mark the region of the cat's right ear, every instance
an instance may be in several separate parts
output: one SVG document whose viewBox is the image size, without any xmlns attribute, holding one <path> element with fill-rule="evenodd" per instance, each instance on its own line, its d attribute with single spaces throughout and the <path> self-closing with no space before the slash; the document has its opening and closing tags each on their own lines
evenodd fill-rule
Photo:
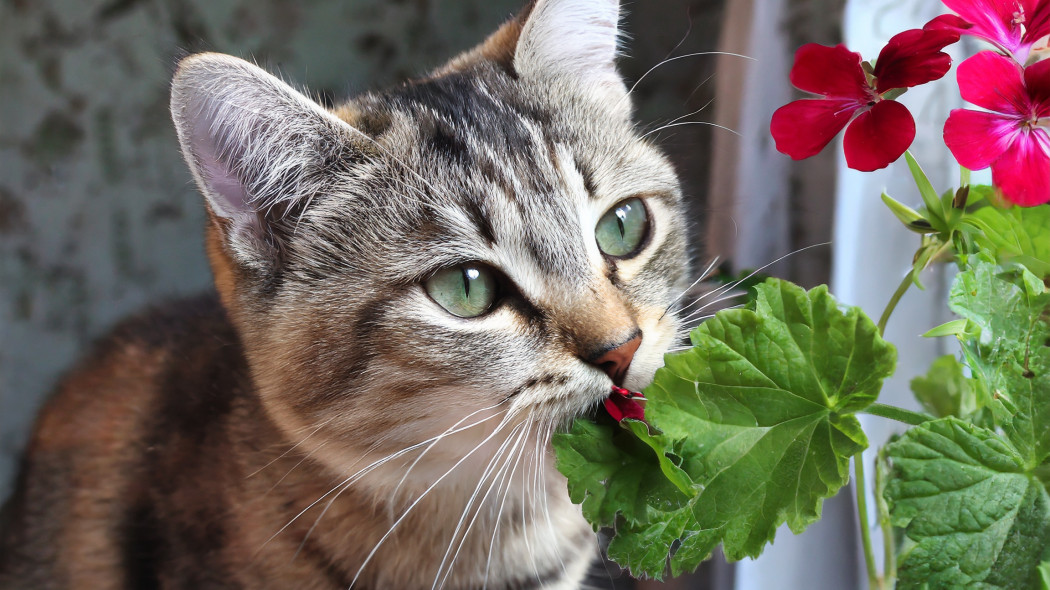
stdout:
<svg viewBox="0 0 1050 590">
<path fill-rule="evenodd" d="M 203 53 L 183 59 L 174 76 L 171 93 L 171 111 L 183 155 L 220 228 L 229 251 L 240 263 L 265 271 L 279 261 L 283 232 L 314 196 L 329 188 L 340 163 L 350 161 L 355 139 L 360 139 L 360 133 L 284 82 L 248 62 L 223 54 Z"/>
</svg>

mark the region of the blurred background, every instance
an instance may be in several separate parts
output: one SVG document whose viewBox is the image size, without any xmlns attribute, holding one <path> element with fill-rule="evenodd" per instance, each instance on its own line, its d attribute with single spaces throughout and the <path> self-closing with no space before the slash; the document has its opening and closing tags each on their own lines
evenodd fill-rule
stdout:
<svg viewBox="0 0 1050 590">
<path fill-rule="evenodd" d="M 34 414 L 58 379 L 92 342 L 121 318 L 143 306 L 210 288 L 211 279 L 201 244 L 205 209 L 180 156 L 168 112 L 168 80 L 180 55 L 207 49 L 251 59 L 330 105 L 366 89 L 395 84 L 424 73 L 475 44 L 521 8 L 524 0 L 0 0 L 0 500 L 6 497 Z M 674 124 L 651 135 L 672 155 L 689 201 L 697 266 L 719 255 L 730 272 L 760 266 L 798 249 L 831 239 L 838 163 L 833 149 L 799 164 L 775 152 L 768 130 L 769 113 L 796 96 L 786 80 L 794 49 L 805 42 L 838 43 L 843 35 L 845 0 L 637 0 L 625 3 L 625 55 L 620 68 L 629 86 L 640 80 L 633 94 L 639 123 L 647 131 Z M 832 248 L 819 247 L 796 253 L 768 272 L 811 286 L 830 280 Z M 855 570 L 849 497 L 825 507 L 834 552 L 843 555 L 842 576 Z M 666 586 L 684 588 L 731 588 L 733 569 L 713 563 L 699 575 Z M 842 588 L 841 577 L 809 587 Z M 919 2 L 868 2 L 906 7 Z M 863 17 L 875 28 L 881 13 Z"/>
</svg>

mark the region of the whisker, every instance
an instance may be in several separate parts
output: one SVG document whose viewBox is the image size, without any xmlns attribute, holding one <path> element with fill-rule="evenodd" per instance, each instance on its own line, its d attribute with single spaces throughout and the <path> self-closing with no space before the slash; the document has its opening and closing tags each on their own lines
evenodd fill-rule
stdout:
<svg viewBox="0 0 1050 590">
<path fill-rule="evenodd" d="M 680 299 L 688 293 L 702 281 L 709 276 L 711 272 L 716 266 L 720 259 L 719 255 L 714 257 L 714 258 L 704 270 L 699 277 L 684 290 L 672 300 L 671 304 L 668 305 L 659 319 L 662 319 L 673 306 Z"/>
<path fill-rule="evenodd" d="M 486 590 L 492 558 L 492 553 L 496 543 L 496 538 L 498 535 L 507 498 L 509 497 L 513 479 L 513 476 L 507 476 L 500 484 L 500 489 L 497 489 L 497 496 L 502 489 L 503 496 L 496 514 L 495 522 L 486 561 L 486 566 L 482 590 Z M 506 487 L 502 487 L 505 481 Z"/>
<path fill-rule="evenodd" d="M 315 451 L 325 446 L 326 442 L 321 442 L 316 448 L 305 455 L 271 486 L 264 495 L 265 498 L 267 496 L 280 486 L 287 477 L 311 457 Z"/>
<path fill-rule="evenodd" d="M 286 456 L 297 448 L 322 429 L 326 425 L 334 419 L 334 415 L 326 420 L 317 425 L 308 435 L 292 446 L 279 456 L 273 459 L 263 466 L 257 469 L 245 477 L 245 479 L 249 479 L 253 477 Z"/>
<path fill-rule="evenodd" d="M 443 474 L 439 477 L 418 497 L 412 502 L 379 540 L 366 557 L 357 571 L 349 587 L 353 587 L 362 572 L 386 540 L 420 502 L 438 485 L 459 466 L 494 437 L 501 432 L 503 428 L 508 422 L 511 416 L 507 415 L 500 423 L 495 430 L 461 458 Z"/>
<path fill-rule="evenodd" d="M 488 408 L 484 408 L 471 413 L 452 426 L 441 434 L 412 445 L 373 462 L 342 481 L 298 513 L 261 545 L 257 551 L 261 551 L 265 546 L 295 522 L 301 516 L 345 485 L 354 483 L 362 477 L 387 462 L 414 450 L 434 442 L 449 434 L 463 431 L 483 423 L 501 414 L 499 413 L 489 416 L 478 421 L 450 432 L 454 428 L 464 420 L 482 411 L 496 407 L 492 406 Z"/>
<path fill-rule="evenodd" d="M 698 308 L 690 310 L 688 314 L 682 317 L 682 321 L 687 321 L 697 314 L 702 314 L 708 308 L 719 303 L 735 299 L 746 294 L 740 291 L 731 291 L 711 301 L 704 302 L 703 298 L 699 298 L 693 302 L 679 310 L 680 314 L 689 309 L 698 303 L 705 302 Z"/>
<path fill-rule="evenodd" d="M 472 494 L 466 503 L 463 511 L 450 538 L 449 544 L 436 573 L 432 588 L 436 588 L 440 577 L 442 586 L 447 577 L 448 571 L 443 578 L 441 575 L 452 552 L 452 548 L 458 537 L 461 547 L 469 532 L 469 526 L 461 538 L 459 534 L 478 497 L 490 476 L 496 470 L 496 476 L 491 480 L 490 485 L 474 513 L 474 520 L 480 512 L 491 488 L 502 471 L 509 462 L 521 436 L 525 431 L 526 423 L 520 423 L 512 429 L 493 455 L 480 476 Z M 447 569 L 451 571 L 452 564 L 450 562 Z M 500 463 L 506 453 L 506 461 Z M 500 464 L 499 470 L 495 468 L 497 464 Z M 516 433 L 518 438 L 513 438 Z M 459 549 L 455 552 L 458 556 Z"/>
<path fill-rule="evenodd" d="M 546 479 L 539 475 L 536 480 L 536 491 L 538 496 L 542 501 L 542 507 L 544 515 L 549 530 L 553 539 L 558 539 L 559 537 L 551 519 L 550 514 L 548 498 L 545 487 Z M 547 441 L 549 441 L 553 430 L 553 424 L 549 424 L 543 436 L 538 438 L 535 450 L 535 454 L 538 474 L 542 472 L 544 468 L 544 463 L 547 457 Z M 561 550 L 559 545 L 555 545 L 556 556 L 565 577 L 568 578 L 568 569 L 562 557 Z"/>
<path fill-rule="evenodd" d="M 711 99 L 701 107 L 691 112 L 677 117 L 671 120 L 666 123 L 667 124 L 675 123 L 700 112 L 704 110 L 714 102 L 714 99 Z"/>
<path fill-rule="evenodd" d="M 432 590 L 443 586 L 451 573 L 456 560 L 460 554 L 474 525 L 479 517 L 489 496 L 496 487 L 498 481 L 500 482 L 508 475 L 514 471 L 509 466 L 520 460 L 520 453 L 517 449 L 523 440 L 527 440 L 531 427 L 531 422 L 524 422 L 516 426 L 515 430 L 524 426 L 512 445 L 508 450 L 505 445 L 511 441 L 514 431 L 508 434 L 508 438 L 501 447 L 501 452 L 506 451 L 507 457 L 496 473 L 478 504 L 458 543 L 456 550 L 448 564 L 447 570 L 444 566 L 452 546 L 475 498 L 488 475 L 483 474 L 475 491 L 467 505 L 450 541 L 449 547 L 438 570 Z M 437 579 L 443 569 L 445 573 L 439 584 Z M 496 460 L 495 456 L 489 464 L 490 468 Z M 519 453 L 518 458 L 514 457 L 515 452 Z"/>
<path fill-rule="evenodd" d="M 623 99 L 620 100 L 625 100 L 648 75 L 660 67 L 671 62 L 690 57 L 714 55 L 720 55 L 743 58 L 752 61 L 756 60 L 748 56 L 729 52 L 713 51 L 707 52 L 696 52 L 665 59 L 653 66 L 634 82 Z"/>
<path fill-rule="evenodd" d="M 392 497 L 396 497 L 401 487 L 404 483 L 409 475 L 416 466 L 423 458 L 445 435 L 443 434 L 434 439 L 434 443 L 427 447 L 412 463 L 405 471 L 398 483 L 395 487 L 391 495 Z M 475 413 L 493 409 L 507 402 L 505 399 L 493 405 L 476 411 Z M 454 432 L 447 434 L 456 434 Z M 503 412 L 507 412 L 506 408 Z"/>
<path fill-rule="evenodd" d="M 728 127 L 716 123 L 705 121 L 684 121 L 680 122 L 674 123 L 664 125 L 644 133 L 641 137 L 643 139 L 654 133 L 667 129 L 680 126 L 691 125 L 704 125 L 724 130 L 729 132 L 739 137 L 740 133 Z"/>
<path fill-rule="evenodd" d="M 524 543 L 526 551 L 530 556 L 536 579 L 542 579 L 537 562 L 535 551 L 532 549 L 526 529 L 527 518 L 526 509 L 527 502 L 524 499 L 528 497 L 526 494 L 527 470 L 523 470 L 522 483 L 521 494 L 522 500 L 521 504 L 522 526 L 522 539 Z"/>
<path fill-rule="evenodd" d="M 782 256 L 752 271 L 748 274 L 740 279 L 730 282 L 703 295 L 683 310 L 704 299 L 715 295 L 720 296 L 727 291 L 736 287 L 767 268 L 778 263 L 791 256 L 815 248 L 824 246 L 828 246 L 832 243 L 830 241 L 810 245 L 797 249 Z"/>
</svg>

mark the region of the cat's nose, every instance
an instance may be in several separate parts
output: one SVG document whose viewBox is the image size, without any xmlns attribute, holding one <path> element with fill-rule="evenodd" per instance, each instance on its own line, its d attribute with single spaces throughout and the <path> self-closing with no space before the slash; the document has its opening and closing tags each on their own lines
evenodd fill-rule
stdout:
<svg viewBox="0 0 1050 590">
<path fill-rule="evenodd" d="M 634 356 L 642 341 L 642 335 L 640 330 L 625 342 L 611 346 L 599 352 L 592 357 L 589 362 L 601 369 L 613 380 L 614 384 L 621 386 Z"/>
</svg>

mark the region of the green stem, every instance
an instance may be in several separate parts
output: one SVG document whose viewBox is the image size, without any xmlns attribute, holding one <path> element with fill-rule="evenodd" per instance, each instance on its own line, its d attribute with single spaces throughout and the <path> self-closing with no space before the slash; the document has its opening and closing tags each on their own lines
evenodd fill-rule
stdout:
<svg viewBox="0 0 1050 590">
<path fill-rule="evenodd" d="M 887 304 L 879 320 L 877 325 L 880 335 L 884 335 L 886 325 L 890 316 L 901 299 L 912 283 L 912 272 L 908 272 L 903 279 Z"/>
<path fill-rule="evenodd" d="M 894 590 L 896 581 L 896 541 L 890 519 L 888 505 L 884 495 L 886 483 L 885 479 L 889 472 L 886 458 L 884 454 L 885 447 L 878 450 L 875 466 L 875 492 L 876 512 L 883 539 L 884 566 L 882 584 L 887 590 Z"/>
<path fill-rule="evenodd" d="M 918 426 L 928 421 L 936 419 L 935 417 L 927 414 L 893 406 L 879 403 L 874 403 L 861 411 L 864 413 L 894 420 L 912 426 Z"/>
<path fill-rule="evenodd" d="M 853 456 L 854 464 L 858 515 L 869 585 L 869 589 L 882 588 L 877 574 L 868 518 L 865 476 L 863 456 L 862 452 Z"/>
<path fill-rule="evenodd" d="M 896 573 L 894 534 L 888 515 L 880 514 L 880 525 L 882 532 L 883 539 L 884 563 L 884 570 L 883 583 L 886 588 L 891 589 L 895 587 Z"/>
</svg>

